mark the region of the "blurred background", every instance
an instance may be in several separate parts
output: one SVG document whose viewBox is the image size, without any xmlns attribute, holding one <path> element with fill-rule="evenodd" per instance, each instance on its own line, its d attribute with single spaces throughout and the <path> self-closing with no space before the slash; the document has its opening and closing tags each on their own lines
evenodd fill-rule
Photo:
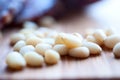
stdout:
<svg viewBox="0 0 120 80">
<path fill-rule="evenodd" d="M 88 5 L 95 2 L 100 1 L 98 0 L 0 0 L 0 28 L 3 28 L 5 26 L 10 26 L 12 24 L 19 24 L 24 23 L 24 22 L 29 20 L 33 21 L 38 22 L 45 16 L 51 16 L 57 20 L 58 20 L 62 18 L 68 16 L 66 15 L 74 16 L 71 14 L 76 13 L 76 14 L 82 12 L 83 12 L 84 8 Z"/>
</svg>

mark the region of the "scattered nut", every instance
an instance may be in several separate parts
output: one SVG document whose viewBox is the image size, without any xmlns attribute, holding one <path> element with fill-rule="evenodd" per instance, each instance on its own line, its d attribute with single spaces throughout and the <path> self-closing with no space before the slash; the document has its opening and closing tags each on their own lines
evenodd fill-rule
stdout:
<svg viewBox="0 0 120 80">
<path fill-rule="evenodd" d="M 34 67 L 42 66 L 43 62 L 44 64 L 44 60 L 43 56 L 42 56 L 35 52 L 31 51 L 28 51 L 30 52 L 26 52 L 28 53 L 24 55 L 24 57 L 28 65 Z"/>
<path fill-rule="evenodd" d="M 98 44 L 99 46 L 100 44 L 100 46 L 104 44 L 104 41 L 106 38 L 107 37 L 103 30 L 96 30 L 93 34 L 93 35 L 95 38 Z"/>
<path fill-rule="evenodd" d="M 37 29 L 38 26 L 36 26 L 38 25 L 33 22 L 27 21 L 23 24 L 24 29 Z"/>
<path fill-rule="evenodd" d="M 58 33 L 55 39 L 55 44 L 64 44 L 63 40 L 62 39 L 60 34 L 64 34 L 63 33 L 59 33 L 59 35 Z"/>
<path fill-rule="evenodd" d="M 56 24 L 56 21 L 54 20 L 55 19 L 50 16 L 47 16 L 43 18 L 40 23 L 41 23 L 42 26 L 44 26 L 48 27 L 53 25 Z"/>
<path fill-rule="evenodd" d="M 22 47 L 26 45 L 25 41 L 23 40 L 18 41 L 13 47 L 13 50 L 16 51 L 18 51 L 19 53 L 19 51 Z"/>
<path fill-rule="evenodd" d="M 82 40 L 81 40 L 77 37 L 71 34 L 68 34 L 63 33 L 59 34 L 60 37 L 62 42 L 69 48 L 71 48 L 80 47 L 82 44 Z"/>
<path fill-rule="evenodd" d="M 52 48 L 53 47 L 49 44 L 44 43 L 41 43 L 37 44 L 35 48 L 36 52 L 42 55 L 43 57 L 45 55 L 45 51 Z"/>
<path fill-rule="evenodd" d="M 35 51 L 35 48 L 31 45 L 27 45 L 23 47 L 22 47 L 19 52 L 24 56 L 24 54 L 28 53 L 30 51 Z"/>
<path fill-rule="evenodd" d="M 112 49 L 119 41 L 120 43 L 120 36 L 116 35 L 113 35 L 109 36 L 105 39 L 104 44 L 106 47 Z"/>
<path fill-rule="evenodd" d="M 115 33 L 114 29 L 110 28 L 106 29 L 104 31 L 107 36 L 109 36 L 115 34 Z"/>
<path fill-rule="evenodd" d="M 26 40 L 31 37 L 37 37 L 35 34 L 31 33 L 25 35 L 26 39 Z"/>
<path fill-rule="evenodd" d="M 59 53 L 61 55 L 67 55 L 68 53 L 68 49 L 66 45 L 62 44 L 58 44 L 54 45 L 53 49 Z"/>
<path fill-rule="evenodd" d="M 32 29 L 21 29 L 19 33 L 20 33 L 26 36 L 27 35 L 32 33 L 36 30 Z"/>
<path fill-rule="evenodd" d="M 39 31 L 35 31 L 34 33 L 37 37 L 42 38 L 44 38 L 46 36 Z"/>
<path fill-rule="evenodd" d="M 31 37 L 33 36 L 30 37 L 26 39 L 26 43 L 27 45 L 31 45 L 36 46 L 37 44 L 42 42 L 42 39 L 39 38 L 35 36 Z"/>
<path fill-rule="evenodd" d="M 16 52 L 12 52 L 8 54 L 6 58 L 6 62 L 8 66 L 9 67 L 13 69 L 21 69 L 26 66 L 26 62 L 22 55 L 20 53 Z"/>
<path fill-rule="evenodd" d="M 88 35 L 86 38 L 87 41 L 90 42 L 97 43 L 96 39 L 94 39 L 96 38 L 92 36 L 94 35 Z"/>
<path fill-rule="evenodd" d="M 94 55 L 99 54 L 100 54 L 102 50 L 102 48 L 98 45 L 96 43 L 88 42 L 84 42 L 83 45 L 84 46 L 88 48 L 90 52 L 90 54 L 96 54 Z"/>
<path fill-rule="evenodd" d="M 73 35 L 74 35 L 80 39 L 82 42 L 83 38 L 82 35 L 78 33 L 73 33 Z"/>
<path fill-rule="evenodd" d="M 46 51 L 45 54 L 45 62 L 48 64 L 54 64 L 58 63 L 59 59 L 60 61 L 60 57 L 59 53 L 54 50 L 50 49 Z"/>
<path fill-rule="evenodd" d="M 69 50 L 69 55 L 73 57 L 80 58 L 86 58 L 90 55 L 89 50 L 87 47 L 79 47 L 75 48 Z"/>
<path fill-rule="evenodd" d="M 55 43 L 55 39 L 51 38 L 43 38 L 42 41 L 44 43 L 51 44 L 49 45 L 54 45 Z"/>
<path fill-rule="evenodd" d="M 113 54 L 114 52 L 115 57 L 120 58 L 120 42 L 116 44 L 113 49 Z"/>
<path fill-rule="evenodd" d="M 26 39 L 24 35 L 19 33 L 16 33 L 12 35 L 10 40 L 10 44 L 12 44 L 12 45 L 16 43 L 17 41 L 21 40 L 25 40 Z"/>
</svg>

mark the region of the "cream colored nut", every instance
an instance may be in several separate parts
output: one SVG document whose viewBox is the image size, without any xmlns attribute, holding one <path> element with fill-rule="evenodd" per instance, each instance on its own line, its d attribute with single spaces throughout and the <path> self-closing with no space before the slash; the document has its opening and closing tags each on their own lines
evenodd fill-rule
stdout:
<svg viewBox="0 0 120 80">
<path fill-rule="evenodd" d="M 104 44 L 104 41 L 106 38 L 107 37 L 103 30 L 96 30 L 93 34 L 93 35 L 95 38 L 98 44 L 99 46 L 100 44 L 100 46 Z"/>
<path fill-rule="evenodd" d="M 45 36 L 44 34 L 39 31 L 35 31 L 34 33 L 37 37 L 42 38 L 46 37 Z"/>
<path fill-rule="evenodd" d="M 30 21 L 26 21 L 23 25 L 24 28 L 27 29 L 37 29 L 37 27 L 38 27 L 36 23 Z"/>
<path fill-rule="evenodd" d="M 50 49 L 46 51 L 45 54 L 45 62 L 48 64 L 54 64 L 58 63 L 59 59 L 60 61 L 60 57 L 59 53 L 54 50 Z"/>
<path fill-rule="evenodd" d="M 30 37 L 26 39 L 26 43 L 27 45 L 31 45 L 36 46 L 37 44 L 42 42 L 43 41 L 39 38 L 35 36 L 31 37 L 33 36 Z"/>
<path fill-rule="evenodd" d="M 26 35 L 25 36 L 34 32 L 36 30 L 32 29 L 21 29 L 19 33 Z"/>
<path fill-rule="evenodd" d="M 45 51 L 52 48 L 53 47 L 49 44 L 44 43 L 40 43 L 38 44 L 37 44 L 35 48 L 36 52 L 44 56 L 45 55 Z"/>
<path fill-rule="evenodd" d="M 28 51 L 30 52 L 26 52 L 28 53 L 24 55 L 24 57 L 28 65 L 34 67 L 42 66 L 43 62 L 44 64 L 44 60 L 43 56 L 42 56 L 35 52 L 31 51 Z"/>
<path fill-rule="evenodd" d="M 19 52 L 23 55 L 30 51 L 35 51 L 35 48 L 31 45 L 27 45 L 23 47 L 22 47 Z"/>
<path fill-rule="evenodd" d="M 107 28 L 109 29 L 105 29 L 104 31 L 107 36 L 109 36 L 115 34 L 115 30 L 111 28 Z"/>
<path fill-rule="evenodd" d="M 82 44 L 82 40 L 81 40 L 77 37 L 71 34 L 67 34 L 64 33 L 60 34 L 59 34 L 61 38 L 61 39 L 65 45 L 69 48 L 71 48 L 80 47 Z"/>
<path fill-rule="evenodd" d="M 61 55 L 67 55 L 68 53 L 68 49 L 66 45 L 62 44 L 57 44 L 52 48 L 59 53 Z"/>
<path fill-rule="evenodd" d="M 26 39 L 24 35 L 19 33 L 16 33 L 12 35 L 10 39 L 10 43 L 13 44 L 14 44 L 18 41 L 21 40 L 25 40 Z"/>
<path fill-rule="evenodd" d="M 90 54 L 89 49 L 86 47 L 76 47 L 78 48 L 73 48 L 69 50 L 69 55 L 73 57 L 80 58 L 87 58 Z"/>
<path fill-rule="evenodd" d="M 98 45 L 96 43 L 88 42 L 84 42 L 82 46 L 84 46 L 88 48 L 90 52 L 90 54 L 100 54 L 102 50 L 102 48 Z"/>
<path fill-rule="evenodd" d="M 53 25 L 56 24 L 56 21 L 54 20 L 55 19 L 50 16 L 47 16 L 45 17 L 41 20 L 41 25 L 44 26 L 48 27 Z"/>
<path fill-rule="evenodd" d="M 55 43 L 55 39 L 51 38 L 43 38 L 42 41 L 44 43 L 51 44 L 49 45 L 54 45 Z"/>
<path fill-rule="evenodd" d="M 59 35 L 58 33 L 55 39 L 55 44 L 64 44 L 63 40 L 62 39 L 60 34 L 64 34 L 63 33 L 59 33 Z"/>
<path fill-rule="evenodd" d="M 81 40 L 77 37 L 73 35 L 65 34 L 66 35 L 61 35 L 61 37 L 64 43 L 68 48 L 72 48 L 79 47 L 82 45 L 82 40 Z"/>
<path fill-rule="evenodd" d="M 14 51 L 18 51 L 19 53 L 19 51 L 22 47 L 26 45 L 25 41 L 23 40 L 18 41 L 14 46 L 13 49 Z"/>
<path fill-rule="evenodd" d="M 25 35 L 26 39 L 26 40 L 31 37 L 36 37 L 36 35 L 32 33 L 27 34 Z"/>
<path fill-rule="evenodd" d="M 57 36 L 58 32 L 54 31 L 48 34 L 47 35 L 46 37 L 50 38 L 54 38 L 54 40 Z"/>
<path fill-rule="evenodd" d="M 9 67 L 13 69 L 21 69 L 26 66 L 26 62 L 22 55 L 20 53 L 16 52 L 12 52 L 8 54 L 6 58 L 6 62 L 8 66 Z"/>
<path fill-rule="evenodd" d="M 81 34 L 77 33 L 73 33 L 73 35 L 74 35 L 80 39 L 82 41 L 83 40 L 83 36 Z"/>
<path fill-rule="evenodd" d="M 85 30 L 85 36 L 92 35 L 94 31 L 94 29 L 90 28 L 89 28 Z"/>
<path fill-rule="evenodd" d="M 116 44 L 113 49 L 113 52 L 115 56 L 116 57 L 120 58 L 120 42 Z"/>
<path fill-rule="evenodd" d="M 90 42 L 97 43 L 97 42 L 95 38 L 96 37 L 91 36 L 93 35 L 88 35 L 86 38 L 87 41 Z"/>
<path fill-rule="evenodd" d="M 54 31 L 48 28 L 42 27 L 41 27 L 37 30 L 39 31 L 43 34 L 44 34 L 45 37 L 50 33 Z"/>
<path fill-rule="evenodd" d="M 120 36 L 116 35 L 113 35 L 109 36 L 105 39 L 104 44 L 106 47 L 112 49 L 119 41 L 120 43 Z"/>
</svg>

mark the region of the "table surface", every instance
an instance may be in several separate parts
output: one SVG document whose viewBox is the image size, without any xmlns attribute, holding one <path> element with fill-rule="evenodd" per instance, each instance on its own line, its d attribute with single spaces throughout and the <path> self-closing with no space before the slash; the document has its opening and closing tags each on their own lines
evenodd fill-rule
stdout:
<svg viewBox="0 0 120 80">
<path fill-rule="evenodd" d="M 9 38 L 12 33 L 16 32 L 16 29 L 11 29 L 13 30 L 6 31 L 3 35 L 3 37 L 0 42 L 0 79 L 111 79 L 120 78 L 120 59 L 115 59 L 113 54 L 112 51 L 105 50 L 98 56 L 90 56 L 89 58 L 85 59 L 77 59 L 66 56 L 61 58 L 61 59 L 58 64 L 49 66 L 44 65 L 43 67 L 37 68 L 33 68 L 27 67 L 24 69 L 20 71 L 11 71 L 11 70 L 7 68 L 7 66 L 5 62 L 6 55 L 12 50 L 10 46 L 9 45 Z M 118 14 L 120 10 L 117 4 L 119 2 L 113 2 L 111 0 L 109 1 L 96 3 L 92 5 L 88 8 L 86 9 L 85 14 L 77 14 L 73 16 L 75 17 L 69 17 L 64 19 L 59 22 L 57 26 L 56 25 L 50 28 L 53 28 L 57 30 L 60 30 L 64 32 L 78 32 L 82 34 L 85 34 L 86 30 L 91 28 L 93 29 L 102 28 L 111 27 L 115 29 L 119 34 L 119 30 L 120 22 L 119 24 L 120 19 L 120 15 Z M 114 11 L 113 13 L 109 13 L 112 11 L 108 9 L 113 9 Z M 111 8 L 110 4 L 111 5 L 115 6 Z M 107 5 L 108 4 L 109 2 L 109 5 Z M 103 6 L 105 6 L 106 4 L 106 7 Z M 119 10 L 118 12 L 116 11 Z M 115 7 L 116 6 L 118 7 Z M 119 9 L 116 9 L 117 8 Z M 97 11 L 98 10 L 100 11 Z"/>
</svg>

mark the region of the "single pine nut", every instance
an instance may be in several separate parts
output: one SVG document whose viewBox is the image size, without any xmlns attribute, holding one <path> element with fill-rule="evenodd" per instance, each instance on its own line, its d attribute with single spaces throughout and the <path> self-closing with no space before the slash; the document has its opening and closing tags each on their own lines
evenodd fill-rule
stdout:
<svg viewBox="0 0 120 80">
<path fill-rule="evenodd" d="M 77 33 L 73 33 L 73 35 L 74 35 L 80 39 L 82 41 L 83 40 L 83 36 L 81 34 Z"/>
<path fill-rule="evenodd" d="M 55 39 L 51 38 L 43 38 L 42 41 L 44 43 L 51 44 L 49 45 L 54 45 L 55 43 Z"/>
<path fill-rule="evenodd" d="M 90 42 L 97 43 L 96 39 L 94 39 L 96 38 L 92 36 L 94 35 L 88 35 L 86 38 L 87 41 Z"/>
<path fill-rule="evenodd" d="M 26 21 L 23 25 L 24 28 L 27 29 L 37 29 L 37 27 L 38 27 L 36 23 L 28 21 Z"/>
<path fill-rule="evenodd" d="M 70 34 L 66 35 L 61 35 L 61 37 L 63 40 L 65 44 L 68 48 L 71 48 L 80 47 L 82 43 L 82 40 L 81 40 L 77 37 L 73 35 L 68 35 Z"/>
<path fill-rule="evenodd" d="M 120 36 L 116 35 L 113 35 L 109 36 L 105 39 L 104 44 L 106 47 L 112 49 L 119 41 L 120 43 Z"/>
<path fill-rule="evenodd" d="M 42 26 L 44 26 L 48 27 L 53 25 L 56 24 L 56 21 L 54 20 L 55 19 L 49 16 L 47 16 L 43 18 L 40 23 L 41 23 Z"/>
<path fill-rule="evenodd" d="M 57 44 L 52 48 L 59 53 L 61 55 L 67 55 L 68 53 L 68 49 L 66 45 L 62 44 Z"/>
<path fill-rule="evenodd" d="M 54 40 L 57 36 L 58 32 L 54 31 L 52 32 L 46 35 L 48 36 L 45 37 L 50 38 L 54 38 Z"/>
<path fill-rule="evenodd" d="M 45 51 L 52 48 L 53 47 L 49 44 L 44 43 L 41 43 L 37 44 L 35 48 L 36 52 L 42 55 L 43 57 L 45 55 Z"/>
<path fill-rule="evenodd" d="M 83 44 L 81 42 L 83 41 L 81 40 L 77 37 L 71 34 L 67 34 L 63 33 L 61 34 L 60 35 L 61 39 L 68 48 L 72 48 L 79 47 Z"/>
<path fill-rule="evenodd" d="M 86 29 L 85 32 L 85 36 L 92 35 L 94 31 L 94 29 L 90 28 L 91 29 Z"/>
<path fill-rule="evenodd" d="M 93 35 L 95 38 L 98 44 L 99 46 L 100 44 L 100 46 L 104 44 L 104 41 L 106 38 L 107 37 L 103 30 L 96 30 L 93 34 Z"/>
<path fill-rule="evenodd" d="M 23 47 L 22 47 L 19 52 L 24 56 L 24 54 L 25 54 L 30 51 L 35 51 L 35 48 L 31 45 L 27 45 Z"/>
<path fill-rule="evenodd" d="M 45 62 L 48 64 L 54 64 L 58 63 L 59 59 L 60 61 L 60 57 L 59 53 L 54 50 L 50 49 L 46 51 L 45 54 Z"/>
<path fill-rule="evenodd" d="M 115 56 L 116 57 L 120 58 L 120 42 L 116 44 L 113 49 L 113 52 Z"/>
<path fill-rule="evenodd" d="M 8 66 L 9 67 L 13 69 L 21 69 L 26 66 L 26 62 L 22 55 L 20 53 L 16 52 L 12 52 L 8 54 L 6 58 L 6 62 Z"/>
<path fill-rule="evenodd" d="M 90 54 L 100 54 L 102 50 L 102 48 L 98 45 L 96 43 L 88 42 L 84 42 L 83 45 L 84 46 L 88 48 L 90 52 Z"/>
<path fill-rule="evenodd" d="M 25 36 L 24 35 L 19 33 L 16 33 L 12 35 L 10 41 L 11 44 L 15 44 L 17 41 L 21 40 L 25 40 Z"/>
<path fill-rule="evenodd" d="M 42 56 L 35 52 L 31 51 L 28 51 L 30 52 L 26 52 L 28 53 L 24 55 L 24 57 L 28 65 L 34 67 L 42 66 L 43 62 L 44 64 L 44 60 L 43 56 Z"/>
<path fill-rule="evenodd" d="M 60 34 L 64 34 L 65 33 L 61 33 L 57 34 L 57 35 L 55 39 L 55 44 L 64 44 L 63 40 L 62 39 Z"/>
<path fill-rule="evenodd" d="M 26 45 L 25 41 L 23 40 L 18 41 L 14 46 L 13 49 L 14 51 L 18 51 L 19 53 L 19 51 L 22 47 Z"/>
<path fill-rule="evenodd" d="M 109 36 L 115 34 L 115 33 L 114 29 L 110 28 L 106 29 L 104 31 L 107 36 Z"/>
<path fill-rule="evenodd" d="M 35 31 L 34 33 L 37 37 L 42 38 L 46 37 L 45 36 L 44 34 L 39 31 Z"/>
<path fill-rule="evenodd" d="M 78 48 L 73 48 L 69 50 L 69 55 L 73 57 L 80 58 L 87 58 L 90 54 L 89 49 L 86 47 L 76 47 Z"/>
<path fill-rule="evenodd" d="M 44 34 L 45 37 L 50 33 L 54 31 L 48 28 L 42 27 L 40 27 L 38 31 L 39 31 L 43 34 Z"/>
<path fill-rule="evenodd" d="M 30 37 L 26 39 L 26 43 L 27 45 L 31 45 L 36 46 L 37 44 L 42 42 L 43 41 L 39 38 L 35 36 L 31 37 L 33 36 Z"/>
<path fill-rule="evenodd" d="M 32 29 L 21 29 L 19 33 L 20 33 L 26 36 L 27 35 L 28 35 L 34 32 L 36 30 Z"/>
<path fill-rule="evenodd" d="M 30 38 L 31 37 L 36 37 L 36 35 L 32 33 L 27 34 L 25 35 L 26 39 Z"/>
</svg>

